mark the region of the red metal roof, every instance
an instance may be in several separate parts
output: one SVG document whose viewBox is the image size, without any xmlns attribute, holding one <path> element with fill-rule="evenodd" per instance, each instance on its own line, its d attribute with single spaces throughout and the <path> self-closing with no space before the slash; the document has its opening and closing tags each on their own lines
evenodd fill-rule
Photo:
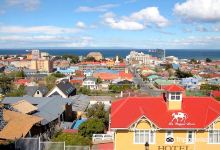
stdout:
<svg viewBox="0 0 220 150">
<path fill-rule="evenodd" d="M 133 79 L 133 75 L 131 73 L 127 73 L 123 71 L 121 71 L 120 73 L 119 71 L 119 75 L 121 79 L 133 80 L 131 79 Z"/>
<path fill-rule="evenodd" d="M 163 88 L 163 89 L 169 92 L 181 92 L 186 90 L 180 86 L 173 84 L 174 85 L 169 85 L 161 87 Z"/>
<path fill-rule="evenodd" d="M 78 130 L 76 129 L 64 129 L 63 132 L 66 133 L 78 133 Z"/>
<path fill-rule="evenodd" d="M 112 103 L 111 114 L 111 129 L 118 128 L 116 129 L 123 128 L 128 128 L 140 118 L 144 116 L 145 117 L 158 127 L 164 129 L 184 129 L 188 128 L 193 129 L 201 129 L 205 128 L 220 116 L 220 103 L 211 97 L 184 97 L 182 103 L 182 110 L 168 110 L 167 105 L 163 97 L 132 97 L 119 100 Z M 181 121 L 181 118 L 175 119 L 175 116 L 178 117 L 178 114 L 185 116 L 184 121 Z"/>
<path fill-rule="evenodd" d="M 30 82 L 30 80 L 26 79 L 17 79 L 19 80 L 15 81 L 15 84 L 24 85 Z"/>
<path fill-rule="evenodd" d="M 91 149 L 100 150 L 114 150 L 114 143 L 112 142 L 110 143 L 106 143 L 93 145 L 93 148 Z"/>
<path fill-rule="evenodd" d="M 212 91 L 211 93 L 213 97 L 220 97 L 220 91 L 214 90 L 216 91 Z"/>
</svg>

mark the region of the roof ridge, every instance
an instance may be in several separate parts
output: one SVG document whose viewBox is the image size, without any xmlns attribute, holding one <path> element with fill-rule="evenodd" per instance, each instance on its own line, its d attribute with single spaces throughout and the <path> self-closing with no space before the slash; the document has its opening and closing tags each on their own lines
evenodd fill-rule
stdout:
<svg viewBox="0 0 220 150">
<path fill-rule="evenodd" d="M 113 114 L 112 112 L 112 116 L 114 116 L 123 105 L 128 101 L 129 97 L 124 98 L 126 99 L 120 99 L 120 101 L 122 101 L 120 105 L 118 106 L 114 112 Z"/>
</svg>

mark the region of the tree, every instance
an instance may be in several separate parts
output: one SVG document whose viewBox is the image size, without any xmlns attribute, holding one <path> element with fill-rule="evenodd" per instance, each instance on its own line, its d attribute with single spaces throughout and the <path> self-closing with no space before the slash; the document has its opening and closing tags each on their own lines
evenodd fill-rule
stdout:
<svg viewBox="0 0 220 150">
<path fill-rule="evenodd" d="M 26 76 L 23 70 L 16 72 L 15 77 L 18 78 L 22 78 L 26 77 Z"/>
<path fill-rule="evenodd" d="M 90 56 L 91 57 L 87 57 L 83 60 L 93 62 L 97 60 L 95 58 Z"/>
<path fill-rule="evenodd" d="M 55 72 L 57 73 L 52 73 L 51 75 L 57 78 L 61 78 L 65 77 L 65 75 L 59 72 Z"/>
<path fill-rule="evenodd" d="M 51 75 L 47 76 L 45 79 L 47 88 L 50 90 L 56 85 L 56 82 L 57 78 L 55 76 Z"/>
<path fill-rule="evenodd" d="M 85 94 L 85 95 L 89 95 L 91 92 L 91 90 L 89 88 L 85 87 L 81 87 L 78 91 L 78 93 Z"/>
<path fill-rule="evenodd" d="M 206 62 L 208 63 L 213 61 L 209 58 L 206 58 Z"/>
<path fill-rule="evenodd" d="M 173 68 L 172 64 L 166 64 L 165 66 L 165 70 L 168 70 Z"/>
<path fill-rule="evenodd" d="M 81 136 L 80 134 L 66 133 L 58 133 L 58 135 L 51 140 L 54 142 L 64 142 L 65 140 L 65 144 L 68 145 L 89 145 L 91 144 L 91 140 L 89 138 Z"/>
<path fill-rule="evenodd" d="M 78 131 L 81 136 L 91 138 L 93 134 L 99 134 L 104 133 L 104 124 L 100 119 L 94 118 L 90 118 L 92 119 L 88 119 L 86 122 L 82 123 L 79 127 L 79 130 Z"/>
<path fill-rule="evenodd" d="M 200 90 L 204 90 L 208 91 L 215 90 L 220 90 L 220 86 L 216 85 L 207 84 L 203 84 L 200 86 Z"/>
<path fill-rule="evenodd" d="M 176 76 L 179 78 L 183 78 L 192 77 L 193 76 L 191 72 L 186 72 L 182 71 L 179 69 L 177 69 L 176 72 Z"/>
<path fill-rule="evenodd" d="M 7 76 L 3 74 L 3 75 L 0 76 L 0 85 L 1 93 L 5 95 L 6 94 L 9 92 L 10 92 L 12 84 L 11 83 L 13 79 L 13 78 Z"/>
<path fill-rule="evenodd" d="M 98 77 L 96 81 L 98 84 L 102 83 L 102 81 L 100 77 Z"/>
<path fill-rule="evenodd" d="M 196 64 L 197 62 L 197 60 L 193 58 L 190 60 L 191 65 L 192 64 Z"/>
<path fill-rule="evenodd" d="M 11 72 L 8 76 L 12 77 L 13 78 L 22 78 L 26 77 L 26 76 L 23 70 L 19 71 L 15 71 Z"/>
<path fill-rule="evenodd" d="M 15 89 L 11 91 L 11 92 L 7 94 L 7 96 L 14 97 L 19 97 L 25 95 L 25 86 L 24 85 L 20 85 L 18 89 Z"/>
<path fill-rule="evenodd" d="M 69 58 L 71 63 L 75 63 L 73 64 L 79 63 L 79 57 L 76 55 L 63 55 L 62 58 L 66 60 Z"/>
<path fill-rule="evenodd" d="M 105 110 L 105 105 L 102 103 L 97 103 L 93 105 L 87 109 L 87 114 L 86 114 L 88 118 L 93 118 L 100 119 L 104 124 L 106 128 L 108 128 L 109 120 L 109 112 Z"/>
<path fill-rule="evenodd" d="M 135 89 L 135 86 L 133 85 L 124 84 L 122 85 L 116 85 L 112 84 L 110 85 L 109 86 L 109 90 L 116 93 L 120 93 L 122 91 L 131 90 Z"/>
</svg>

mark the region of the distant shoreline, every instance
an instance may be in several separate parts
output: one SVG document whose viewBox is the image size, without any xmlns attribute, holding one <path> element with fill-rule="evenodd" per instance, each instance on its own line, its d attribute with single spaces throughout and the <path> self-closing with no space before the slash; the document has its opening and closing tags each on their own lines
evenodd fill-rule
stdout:
<svg viewBox="0 0 220 150">
<path fill-rule="evenodd" d="M 88 54 L 88 53 L 92 51 L 96 51 L 101 52 L 104 56 L 105 57 L 114 57 L 117 55 L 118 55 L 125 58 L 130 52 L 132 50 L 138 51 L 141 52 L 141 51 L 148 54 L 155 56 L 155 53 L 149 53 L 148 49 L 103 49 L 88 48 L 86 49 L 76 49 L 78 48 L 72 49 L 58 49 L 48 48 L 46 49 L 42 48 L 38 48 L 42 51 L 48 52 L 51 55 L 56 55 L 58 56 L 66 54 L 82 56 L 83 55 L 84 56 Z M 175 56 L 181 59 L 191 59 L 193 58 L 203 60 L 207 58 L 209 58 L 215 60 L 220 60 L 220 48 L 219 50 L 215 49 L 205 50 L 204 48 L 203 50 L 197 49 L 167 49 L 166 52 L 166 56 Z M 23 48 L 25 49 L 0 49 L 0 55 L 20 55 L 29 53 L 25 50 L 30 50 L 32 49 L 27 49 Z"/>
</svg>

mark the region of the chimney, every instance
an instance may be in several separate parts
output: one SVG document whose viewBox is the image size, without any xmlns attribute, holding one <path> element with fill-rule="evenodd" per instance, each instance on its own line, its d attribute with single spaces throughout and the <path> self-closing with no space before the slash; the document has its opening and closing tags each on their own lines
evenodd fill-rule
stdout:
<svg viewBox="0 0 220 150">
<path fill-rule="evenodd" d="M 65 106 L 65 120 L 69 121 L 73 121 L 74 119 L 74 117 L 72 109 L 72 104 L 70 103 L 69 105 L 68 102 Z"/>
</svg>

